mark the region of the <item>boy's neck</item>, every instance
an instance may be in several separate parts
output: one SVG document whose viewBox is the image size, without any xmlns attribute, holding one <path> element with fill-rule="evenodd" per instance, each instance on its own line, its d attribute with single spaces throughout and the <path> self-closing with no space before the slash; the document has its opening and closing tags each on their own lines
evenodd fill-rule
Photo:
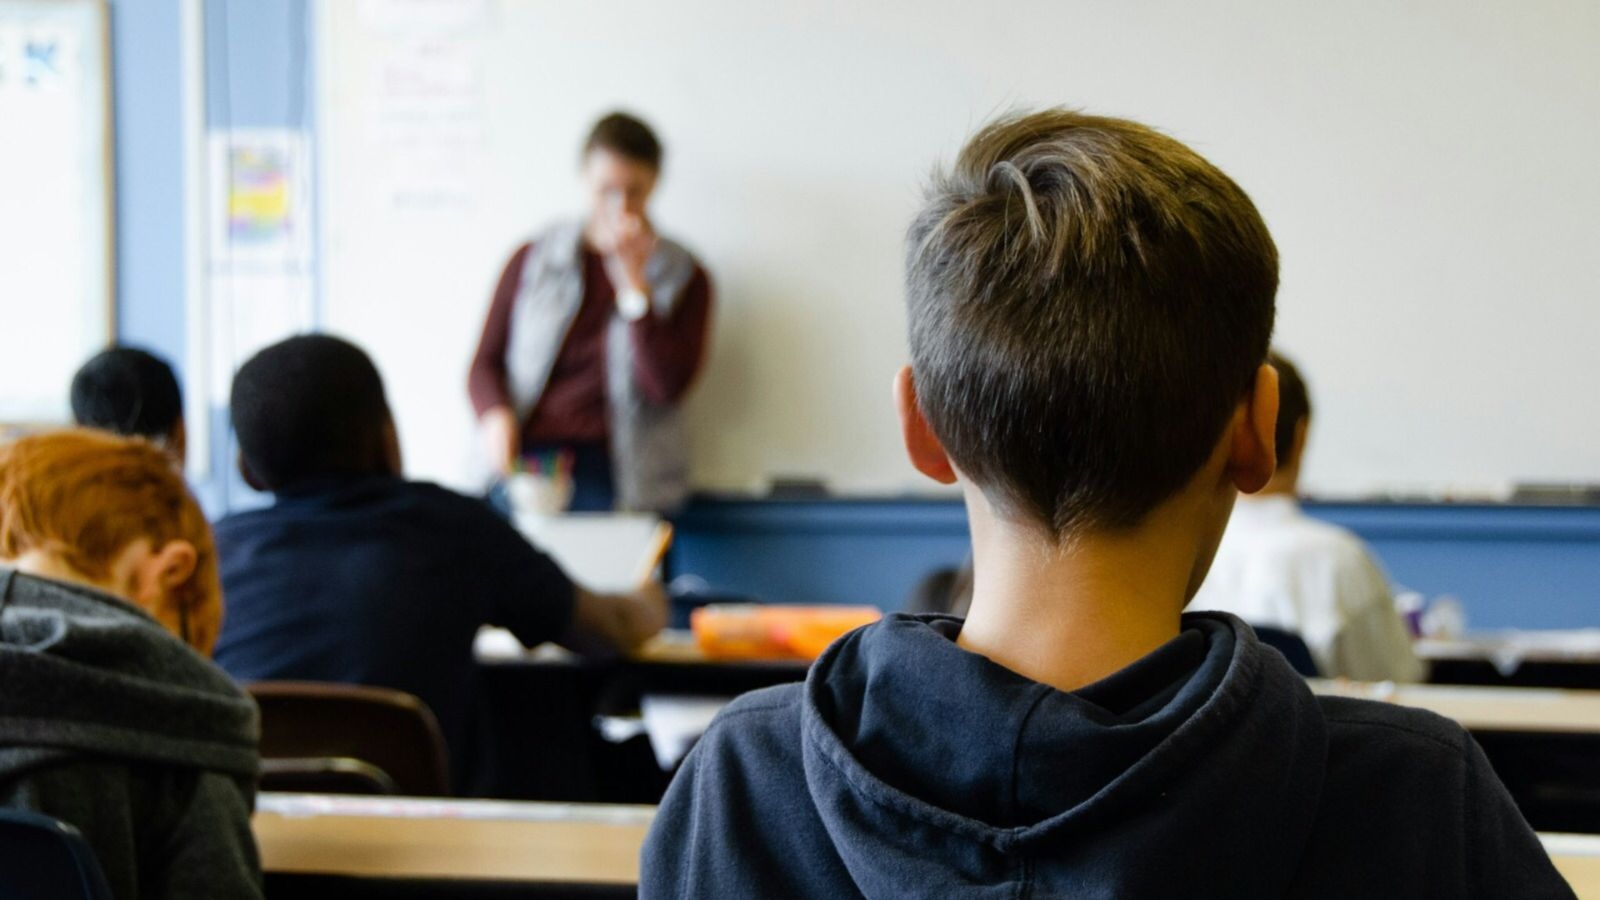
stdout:
<svg viewBox="0 0 1600 900">
<path fill-rule="evenodd" d="M 1060 543 L 1038 528 L 994 517 L 981 497 L 968 497 L 973 534 L 974 584 L 970 610 L 957 644 L 1027 678 L 1068 692 L 1080 689 L 1124 668 L 1179 635 L 1181 612 L 1194 591 L 1199 556 L 1213 551 L 1204 538 L 1180 533 L 1183 516 L 1159 516 L 1128 532 L 1081 534 Z"/>
<path fill-rule="evenodd" d="M 96 578 L 88 576 L 73 566 L 61 555 L 42 550 L 34 549 L 25 552 L 9 561 L 9 565 L 21 573 L 51 580 L 84 586 L 128 600 L 127 593 L 110 578 Z"/>
</svg>

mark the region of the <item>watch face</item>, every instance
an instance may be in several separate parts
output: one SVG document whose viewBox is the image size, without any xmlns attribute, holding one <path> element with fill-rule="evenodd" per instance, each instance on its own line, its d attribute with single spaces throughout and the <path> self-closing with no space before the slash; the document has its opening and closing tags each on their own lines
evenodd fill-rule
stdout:
<svg viewBox="0 0 1600 900">
<path fill-rule="evenodd" d="M 619 310 L 626 319 L 633 320 L 640 318 L 648 312 L 649 304 L 648 297 L 642 292 L 632 289 L 628 289 L 619 293 L 617 301 Z"/>
</svg>

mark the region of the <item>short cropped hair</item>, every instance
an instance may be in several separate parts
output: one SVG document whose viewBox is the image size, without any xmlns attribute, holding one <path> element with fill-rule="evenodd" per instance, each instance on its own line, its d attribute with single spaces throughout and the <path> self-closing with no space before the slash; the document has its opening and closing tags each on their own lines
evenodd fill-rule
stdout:
<svg viewBox="0 0 1600 900">
<path fill-rule="evenodd" d="M 1275 350 L 1269 355 L 1269 362 L 1278 372 L 1279 394 L 1278 418 L 1275 431 L 1276 449 L 1276 460 L 1279 467 L 1284 467 L 1296 461 L 1293 457 L 1296 431 L 1302 421 L 1308 421 L 1312 413 L 1312 407 L 1307 386 L 1296 366 L 1288 359 Z"/>
<path fill-rule="evenodd" d="M 1061 536 L 1077 530 L 1130 528 L 1189 481 L 1215 447 L 1227 422 L 1266 359 L 1274 319 L 1278 269 L 1275 245 L 1251 200 L 1233 181 L 1182 143 L 1138 123 L 1055 109 L 1001 117 L 972 136 L 950 168 L 935 173 L 908 233 L 906 275 L 910 347 L 920 408 L 954 463 L 1006 516 L 1033 519 Z"/>
<path fill-rule="evenodd" d="M 195 547 L 198 564 L 187 582 L 173 593 L 174 609 L 148 611 L 197 651 L 209 655 L 219 633 L 222 617 L 222 597 L 213 538 L 207 519 L 166 453 L 143 439 L 125 438 L 98 431 L 76 429 L 34 434 L 0 447 L 0 559 L 12 560 L 35 550 L 59 557 L 76 571 L 95 580 L 109 578 L 114 561 L 135 541 L 147 538 L 155 551 L 174 540 L 186 540 Z"/>
<path fill-rule="evenodd" d="M 582 154 L 585 159 L 596 149 L 604 149 L 659 171 L 663 161 L 663 148 L 655 133 L 644 121 L 628 113 L 617 111 L 606 115 L 596 122 L 585 141 Z"/>
<path fill-rule="evenodd" d="M 159 440 L 170 437 L 183 416 L 182 390 L 169 363 L 144 350 L 130 347 L 114 347 L 96 354 L 78 370 L 71 384 L 71 404 L 75 422 L 79 425 L 127 436 L 136 436 Z"/>
<path fill-rule="evenodd" d="M 231 420 L 239 442 L 241 462 L 257 485 L 273 492 L 322 477 L 376 474 L 383 458 L 386 429 L 392 421 L 381 377 L 366 352 L 346 341 L 326 335 L 296 336 L 262 350 L 243 365 L 234 378 L 231 395 Z"/>
</svg>

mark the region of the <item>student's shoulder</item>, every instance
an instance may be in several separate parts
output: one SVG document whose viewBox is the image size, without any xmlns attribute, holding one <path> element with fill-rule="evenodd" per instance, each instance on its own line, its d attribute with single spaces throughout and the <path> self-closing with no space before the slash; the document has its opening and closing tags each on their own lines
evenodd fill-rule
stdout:
<svg viewBox="0 0 1600 900">
<path fill-rule="evenodd" d="M 1356 751 L 1365 756 L 1410 758 L 1417 761 L 1459 759 L 1470 745 L 1471 737 L 1459 723 L 1430 711 L 1378 701 L 1344 697 L 1319 697 L 1318 701 L 1335 750 Z"/>
<path fill-rule="evenodd" d="M 249 533 L 267 523 L 274 521 L 279 517 L 274 504 L 256 508 L 232 512 L 215 521 L 212 525 L 214 535 L 220 540 L 235 534 Z"/>
<path fill-rule="evenodd" d="M 727 731 L 758 730 L 779 730 L 791 725 L 798 728 L 804 685 L 798 682 L 762 688 L 739 696 L 722 709 L 715 718 L 708 733 L 721 729 Z"/>
<path fill-rule="evenodd" d="M 453 519 L 472 527 L 500 530 L 514 530 L 510 523 L 496 513 L 483 499 L 467 495 L 433 482 L 423 481 L 406 481 L 397 489 L 404 494 L 411 505 L 427 509 L 435 514 Z"/>
<path fill-rule="evenodd" d="M 779 755 L 800 754 L 801 713 L 804 685 L 799 683 L 769 687 L 741 695 L 721 710 L 711 723 L 701 741 L 705 751 L 717 756 Z"/>
</svg>

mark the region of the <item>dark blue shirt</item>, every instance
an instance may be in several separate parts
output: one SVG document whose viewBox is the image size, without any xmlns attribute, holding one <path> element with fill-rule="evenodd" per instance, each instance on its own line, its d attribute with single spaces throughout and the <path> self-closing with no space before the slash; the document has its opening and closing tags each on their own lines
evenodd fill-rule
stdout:
<svg viewBox="0 0 1600 900">
<path fill-rule="evenodd" d="M 384 476 L 327 482 L 280 494 L 272 507 L 226 517 L 215 527 L 226 605 L 224 625 L 215 653 L 216 662 L 237 680 L 299 679 L 380 686 L 406 691 L 420 697 L 437 715 L 451 750 L 458 787 L 476 749 L 474 634 L 483 624 L 504 626 L 529 646 L 558 638 L 571 624 L 574 586 L 556 565 L 481 502 L 433 485 Z"/>
</svg>

